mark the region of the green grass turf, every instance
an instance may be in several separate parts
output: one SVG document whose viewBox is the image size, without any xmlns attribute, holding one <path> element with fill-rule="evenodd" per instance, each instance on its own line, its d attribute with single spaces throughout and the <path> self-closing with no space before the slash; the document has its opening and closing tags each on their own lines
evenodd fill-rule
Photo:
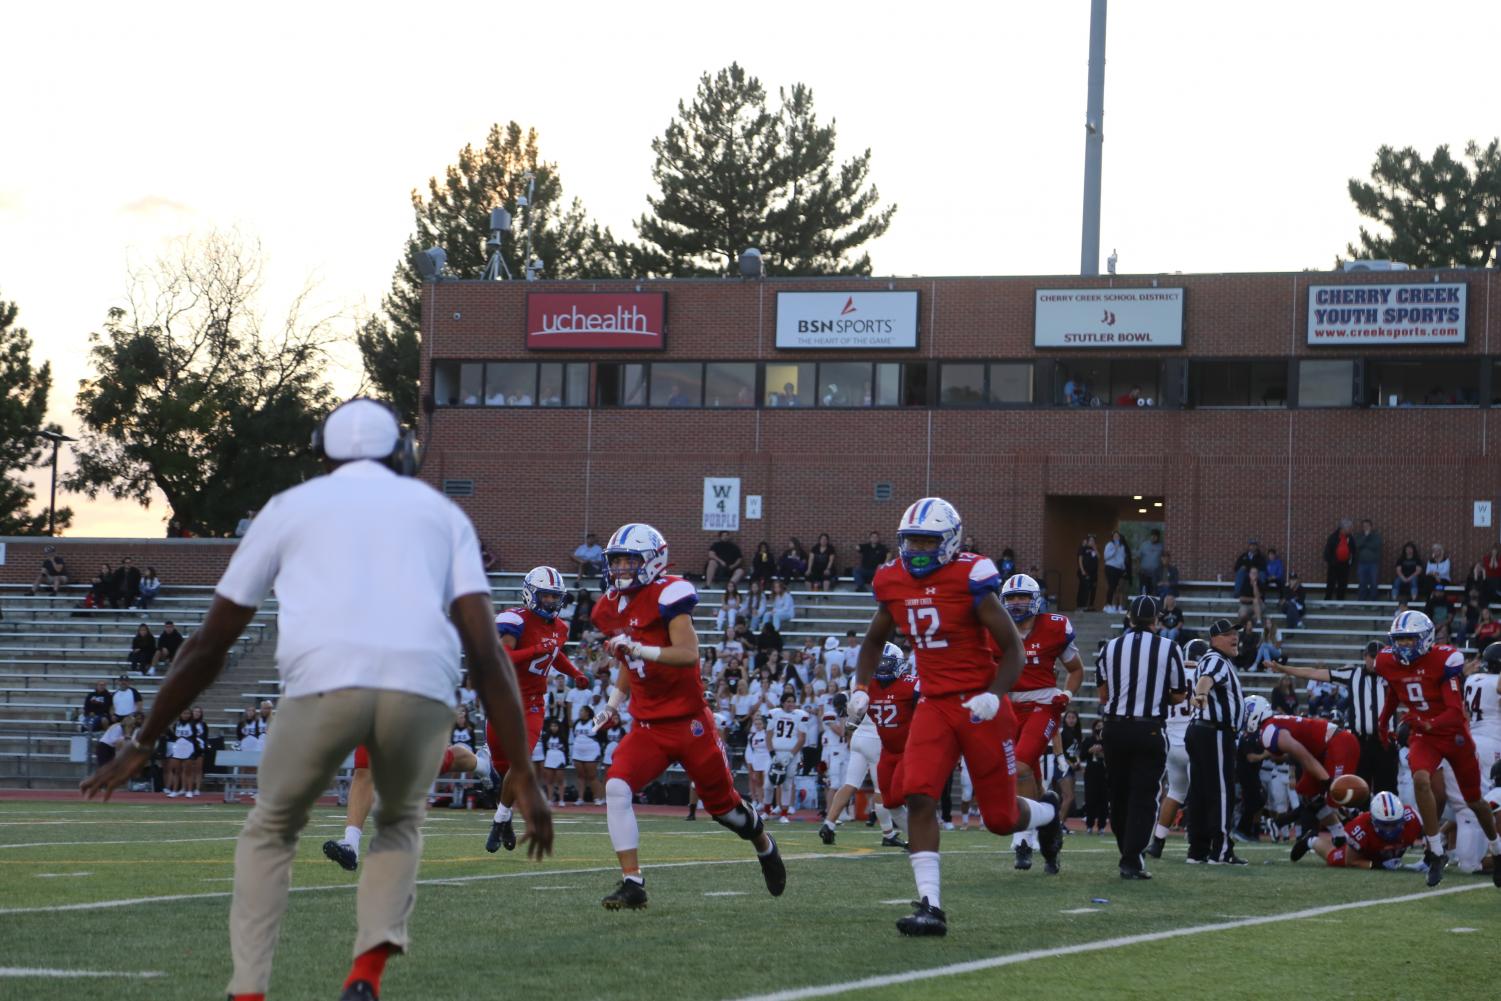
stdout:
<svg viewBox="0 0 1501 1001">
<path fill-rule="evenodd" d="M 781 900 L 768 897 L 746 845 L 711 822 L 643 817 L 642 846 L 652 904 L 644 913 L 607 913 L 597 903 L 617 879 L 601 814 L 560 810 L 556 856 L 541 864 L 482 851 L 489 818 L 481 813 L 440 810 L 431 815 L 421 878 L 464 880 L 419 887 L 411 954 L 391 961 L 382 995 L 390 1001 L 420 998 L 663 998 L 730 999 L 1120 937 L 1425 891 L 1421 874 L 1327 870 L 1312 856 L 1294 867 L 1281 847 L 1246 847 L 1252 866 L 1236 869 L 1183 866 L 1181 841 L 1172 842 L 1151 883 L 1123 883 L 1116 875 L 1112 840 L 1077 834 L 1067 838 L 1062 876 L 1013 872 L 1008 844 L 982 832 L 945 833 L 944 904 L 951 921 L 947 939 L 905 940 L 893 928 L 914 890 L 904 854 L 879 849 L 875 831 L 846 824 L 832 849 L 819 844 L 814 824 L 772 825 L 789 859 L 789 888 Z M 0 978 L 0 999 L 218 998 L 228 977 L 227 896 L 136 904 L 112 909 L 18 914 L 5 910 L 171 894 L 228 894 L 235 834 L 244 809 L 216 804 L 112 805 L 0 802 L 0 967 L 164 972 L 159 980 Z M 1151 997 L 1456 999 L 1483 996 L 1501 919 L 1501 893 L 1487 881 L 1473 891 L 1064 956 L 1045 957 L 977 972 L 859 991 L 861 999 L 1038 997 L 1050 1000 Z M 344 888 L 294 893 L 283 928 L 271 999 L 336 999 L 354 934 L 354 879 L 321 856 L 321 841 L 342 834 L 341 811 L 319 807 L 299 850 L 293 886 Z M 1478 883 L 1451 870 L 1441 890 Z"/>
</svg>

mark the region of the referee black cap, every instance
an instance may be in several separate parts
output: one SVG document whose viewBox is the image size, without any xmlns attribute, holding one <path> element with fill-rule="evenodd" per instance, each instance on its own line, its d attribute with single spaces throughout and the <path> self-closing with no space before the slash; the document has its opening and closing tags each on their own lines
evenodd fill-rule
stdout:
<svg viewBox="0 0 1501 1001">
<path fill-rule="evenodd" d="M 1157 599 L 1150 595 L 1142 594 L 1133 598 L 1129 606 L 1128 613 L 1129 620 L 1139 623 L 1149 623 L 1154 622 L 1158 619 L 1159 609 Z"/>
<path fill-rule="evenodd" d="M 1365 656 L 1373 657 L 1378 656 L 1383 648 L 1383 644 L 1377 640 L 1372 640 L 1367 643 L 1364 649 Z"/>
<path fill-rule="evenodd" d="M 1232 621 L 1226 618 L 1222 618 L 1215 621 L 1209 628 L 1209 634 L 1211 638 L 1238 631 L 1237 627 Z"/>
</svg>

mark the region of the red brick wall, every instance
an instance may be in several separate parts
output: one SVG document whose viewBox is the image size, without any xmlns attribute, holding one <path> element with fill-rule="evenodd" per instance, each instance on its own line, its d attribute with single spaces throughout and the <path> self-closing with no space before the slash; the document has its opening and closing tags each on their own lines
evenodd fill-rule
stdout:
<svg viewBox="0 0 1501 1001">
<path fill-rule="evenodd" d="M 56 545 L 59 554 L 65 558 L 75 582 L 89 583 L 105 561 L 117 567 L 122 557 L 129 556 L 143 573 L 148 566 L 154 567 L 168 590 L 174 585 L 210 585 L 217 582 L 238 544 L 233 540 L 187 539 L 112 539 L 11 537 L 0 540 L 6 544 L 6 561 L 0 568 L 0 583 L 32 585 L 40 571 L 46 545 Z"/>
</svg>

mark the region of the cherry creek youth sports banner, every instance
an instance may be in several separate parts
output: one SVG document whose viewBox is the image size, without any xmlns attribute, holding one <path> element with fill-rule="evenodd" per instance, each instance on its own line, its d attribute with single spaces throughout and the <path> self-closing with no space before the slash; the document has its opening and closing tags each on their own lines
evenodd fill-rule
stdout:
<svg viewBox="0 0 1501 1001">
<path fill-rule="evenodd" d="M 1467 315 L 1467 285 L 1463 283 L 1434 283 L 1430 281 L 1391 284 L 1313 285 L 1308 288 L 1307 345 L 1314 346 L 1389 344 L 1399 345 L 1464 344 Z"/>
</svg>

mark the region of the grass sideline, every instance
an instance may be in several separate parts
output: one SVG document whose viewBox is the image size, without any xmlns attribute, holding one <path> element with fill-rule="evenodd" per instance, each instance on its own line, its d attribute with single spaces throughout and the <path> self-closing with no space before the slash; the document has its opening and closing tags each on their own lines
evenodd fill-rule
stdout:
<svg viewBox="0 0 1501 1001">
<path fill-rule="evenodd" d="M 1247 846 L 1252 865 L 1241 869 L 1182 866 L 1182 842 L 1173 841 L 1150 883 L 1125 884 L 1116 877 L 1112 840 L 1078 834 L 1067 838 L 1062 876 L 1014 872 L 1006 842 L 978 831 L 945 833 L 944 897 L 951 933 L 943 940 L 904 940 L 893 928 L 913 890 L 904 854 L 880 849 L 876 832 L 847 824 L 833 849 L 819 844 L 814 823 L 772 826 L 789 859 L 789 890 L 779 901 L 768 896 L 746 846 L 711 822 L 646 816 L 641 828 L 651 904 L 646 913 L 607 913 L 597 903 L 617 878 L 601 813 L 567 808 L 559 813 L 557 855 L 542 864 L 484 852 L 485 814 L 440 809 L 430 816 L 410 955 L 391 961 L 383 998 L 705 999 L 749 998 L 1036 952 L 1044 954 L 998 966 L 832 995 L 868 998 L 993 999 L 1002 993 L 1052 999 L 1161 998 L 1166 993 L 1209 993 L 1217 997 L 1445 999 L 1483 996 L 1501 916 L 1501 890 L 1450 870 L 1439 894 L 1428 896 L 1420 874 L 1327 870 L 1312 857 L 1292 866 L 1282 846 Z M 218 804 L 99 804 L 0 802 L 0 997 L 34 999 L 220 998 L 229 970 L 226 924 L 234 839 L 246 809 Z M 353 877 L 321 857 L 320 842 L 342 832 L 342 811 L 319 805 L 300 849 L 271 992 L 272 1001 L 337 998 L 354 932 Z M 1225 928 L 1058 955 L 1057 950 L 1207 925 Z M 154 978 L 9 976 L 16 969 L 163 974 Z M 95 909 L 98 903 L 166 895 L 184 898 Z M 1312 910 L 1312 916 L 1236 926 L 1240 920 Z M 1325 906 L 1390 900 L 1358 909 L 1317 911 Z"/>
</svg>

